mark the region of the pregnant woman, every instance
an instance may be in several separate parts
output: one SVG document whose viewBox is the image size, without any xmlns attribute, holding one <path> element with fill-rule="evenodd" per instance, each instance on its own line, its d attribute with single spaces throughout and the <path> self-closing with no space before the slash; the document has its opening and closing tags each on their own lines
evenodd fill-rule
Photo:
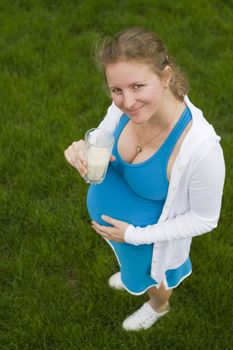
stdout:
<svg viewBox="0 0 233 350">
<path fill-rule="evenodd" d="M 115 139 L 111 160 L 104 182 L 99 185 L 90 185 L 87 196 L 87 206 L 94 230 L 104 238 L 111 246 L 119 263 L 119 271 L 109 278 L 109 285 L 114 288 L 124 289 L 136 296 L 148 292 L 149 300 L 142 307 L 124 320 L 123 325 L 124 330 L 139 330 L 148 328 L 169 311 L 169 302 L 173 289 L 177 287 L 183 279 L 191 274 L 192 268 L 189 254 L 192 237 L 205 233 L 216 227 L 219 219 L 225 172 L 223 153 L 217 136 L 213 128 L 203 116 L 202 112 L 191 103 L 187 96 L 187 83 L 185 77 L 168 55 L 165 45 L 155 34 L 139 28 L 132 28 L 118 34 L 106 41 L 96 54 L 104 73 L 113 102 L 100 126 L 112 132 Z M 66 160 L 84 176 L 87 171 L 83 150 L 84 142 L 81 140 L 72 144 L 65 152 Z"/>
</svg>

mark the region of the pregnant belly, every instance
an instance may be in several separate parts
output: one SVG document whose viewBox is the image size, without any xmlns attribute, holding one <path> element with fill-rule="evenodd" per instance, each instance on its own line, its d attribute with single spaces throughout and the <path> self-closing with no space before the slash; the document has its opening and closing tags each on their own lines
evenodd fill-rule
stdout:
<svg viewBox="0 0 233 350">
<path fill-rule="evenodd" d="M 104 182 L 98 185 L 91 185 L 88 190 L 87 197 L 87 208 L 91 219 L 103 225 L 108 225 L 100 217 L 104 214 L 120 220 L 125 221 L 135 226 L 139 226 L 143 227 L 157 222 L 163 208 L 164 201 L 155 201 L 138 196 L 128 185 L 127 183 L 110 164 Z"/>
</svg>

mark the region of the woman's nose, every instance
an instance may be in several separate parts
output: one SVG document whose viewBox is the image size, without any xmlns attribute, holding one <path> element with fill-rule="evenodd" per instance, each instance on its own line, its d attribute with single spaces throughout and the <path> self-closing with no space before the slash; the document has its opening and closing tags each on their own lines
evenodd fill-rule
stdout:
<svg viewBox="0 0 233 350">
<path fill-rule="evenodd" d="M 134 108 L 133 107 L 134 105 L 136 100 L 135 99 L 135 98 L 132 93 L 124 93 L 123 95 L 123 99 L 122 103 L 124 108 L 129 110 Z"/>
</svg>

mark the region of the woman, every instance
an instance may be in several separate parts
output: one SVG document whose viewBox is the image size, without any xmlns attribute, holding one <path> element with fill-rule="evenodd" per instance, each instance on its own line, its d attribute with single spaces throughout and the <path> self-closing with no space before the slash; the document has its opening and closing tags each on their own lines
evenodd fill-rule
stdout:
<svg viewBox="0 0 233 350">
<path fill-rule="evenodd" d="M 139 28 L 132 28 L 116 35 L 113 39 L 106 41 L 98 52 L 98 59 L 104 72 L 106 80 L 113 102 L 100 126 L 114 133 L 115 141 L 111 160 L 104 183 L 88 187 L 87 205 L 92 221 L 92 226 L 97 233 L 103 236 L 114 250 L 120 266 L 120 272 L 115 273 L 109 280 L 110 286 L 119 289 L 125 289 L 136 296 L 148 292 L 149 300 L 123 322 L 123 329 L 128 330 L 139 330 L 148 328 L 169 311 L 169 302 L 173 289 L 177 287 L 183 279 L 191 274 L 192 270 L 189 254 L 192 237 L 208 232 L 215 228 L 219 219 L 225 172 L 224 160 L 219 138 L 212 127 L 203 116 L 202 112 L 191 103 L 187 96 L 187 83 L 183 74 L 169 57 L 165 46 L 155 34 Z M 72 144 L 65 152 L 66 160 L 84 176 L 87 172 L 83 149 L 84 142 L 81 140 Z"/>
</svg>

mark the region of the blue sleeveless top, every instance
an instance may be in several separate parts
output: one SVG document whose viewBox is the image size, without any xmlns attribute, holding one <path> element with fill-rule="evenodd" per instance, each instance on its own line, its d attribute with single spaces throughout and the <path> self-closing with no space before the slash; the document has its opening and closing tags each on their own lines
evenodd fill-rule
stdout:
<svg viewBox="0 0 233 350">
<path fill-rule="evenodd" d="M 104 182 L 102 184 L 90 186 L 87 195 L 87 208 L 91 218 L 100 224 L 105 226 L 109 225 L 100 218 L 104 214 L 119 220 L 125 221 L 135 226 L 143 227 L 157 223 L 162 211 L 167 194 L 169 183 L 166 173 L 168 161 L 175 145 L 177 141 L 192 117 L 190 111 L 187 106 L 167 138 L 158 150 L 148 159 L 140 163 L 134 164 L 128 163 L 122 159 L 118 151 L 118 140 L 121 133 L 129 119 L 126 115 L 122 116 L 120 121 L 114 132 L 115 141 L 112 153 L 116 157 L 116 161 L 110 162 Z M 150 274 L 153 249 L 153 244 L 147 245 L 146 244 L 137 246 L 126 243 L 122 243 L 106 240 L 114 250 L 120 267 L 122 281 L 126 289 L 133 294 L 142 294 L 149 288 L 157 284 L 155 280 L 151 278 Z M 191 272 L 191 263 L 189 259 L 182 266 L 177 269 L 167 271 L 166 274 L 167 283 L 170 288 L 175 287 L 186 276 Z"/>
</svg>

